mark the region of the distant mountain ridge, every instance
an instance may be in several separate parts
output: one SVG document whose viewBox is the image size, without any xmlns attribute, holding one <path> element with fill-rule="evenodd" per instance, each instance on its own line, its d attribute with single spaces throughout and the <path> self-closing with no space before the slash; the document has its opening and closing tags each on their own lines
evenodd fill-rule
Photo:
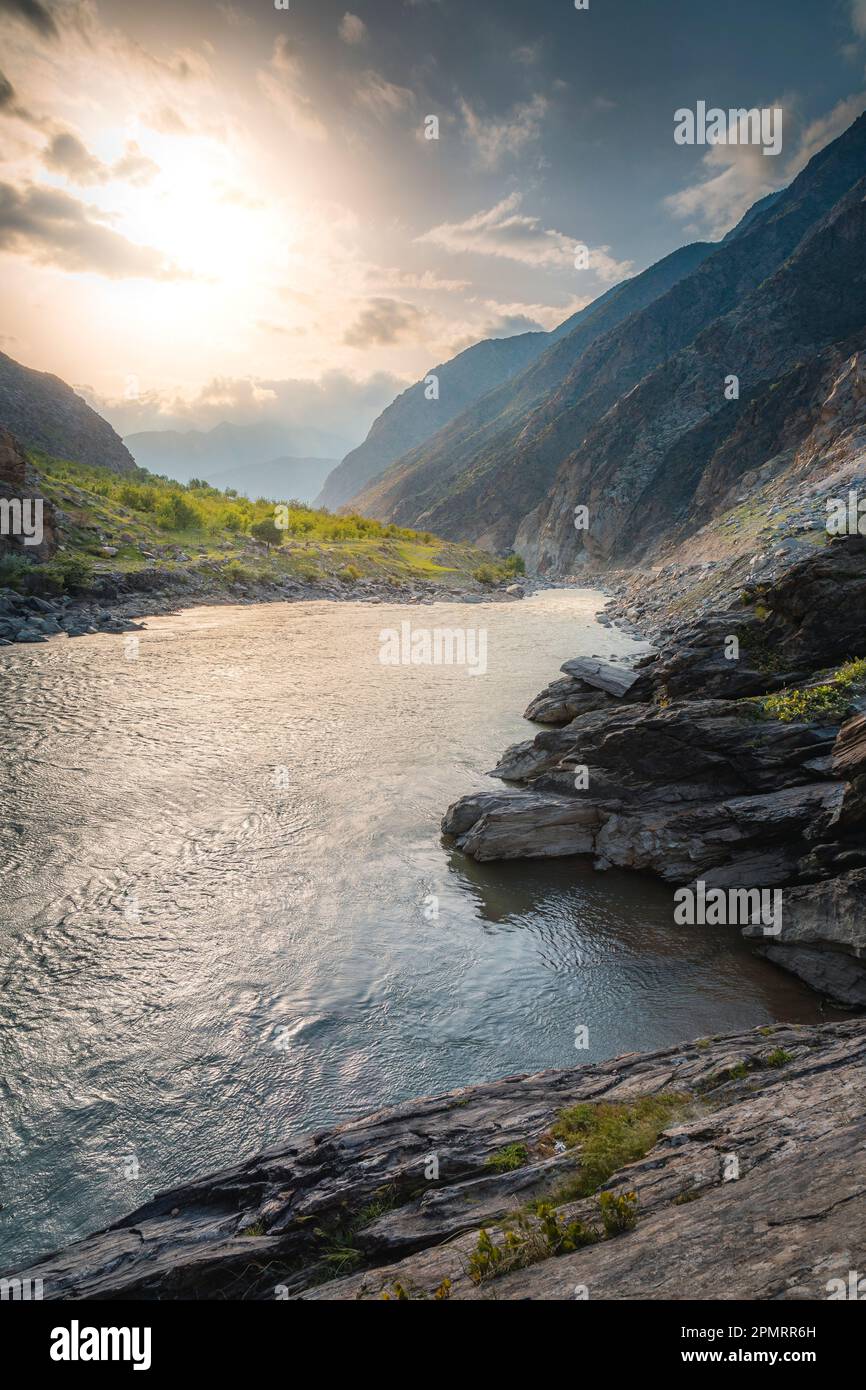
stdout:
<svg viewBox="0 0 866 1390">
<path fill-rule="evenodd" d="M 66 383 L 56 376 L 26 367 L 0 352 L 0 426 L 7 428 L 26 448 L 37 449 L 54 456 L 90 466 L 102 466 L 118 474 L 134 471 L 135 461 L 116 431 Z"/>
<path fill-rule="evenodd" d="M 264 497 L 279 501 L 295 500 L 311 505 L 328 476 L 338 463 L 339 459 L 281 457 L 240 469 L 232 469 L 223 474 L 210 475 L 207 480 L 220 489 L 233 488 L 253 499 Z"/>
<path fill-rule="evenodd" d="M 212 482 L 220 478 L 223 485 L 245 490 L 252 469 L 283 458 L 304 459 L 322 458 L 329 462 L 342 457 L 349 445 L 348 441 L 336 435 L 307 426 L 292 427 L 278 422 L 266 421 L 240 425 L 225 421 L 209 429 L 142 431 L 126 436 L 125 441 L 139 466 L 186 483 L 196 476 Z"/>
</svg>

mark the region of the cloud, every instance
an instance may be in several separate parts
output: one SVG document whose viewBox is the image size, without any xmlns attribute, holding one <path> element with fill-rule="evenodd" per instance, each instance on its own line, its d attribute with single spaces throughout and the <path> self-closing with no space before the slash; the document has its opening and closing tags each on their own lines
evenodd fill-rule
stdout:
<svg viewBox="0 0 866 1390">
<path fill-rule="evenodd" d="M 369 300 L 353 324 L 346 330 L 343 340 L 347 345 L 359 348 L 390 345 L 413 334 L 420 327 L 424 317 L 422 311 L 410 303 L 385 297 L 374 297 Z"/>
<path fill-rule="evenodd" d="M 106 164 L 89 152 L 79 138 L 70 132 L 62 132 L 54 135 L 42 155 L 44 165 L 79 186 L 102 184 L 115 179 L 139 186 L 146 184 L 159 172 L 158 164 L 144 155 L 135 141 L 127 142 L 123 156 L 112 165 Z"/>
<path fill-rule="evenodd" d="M 419 242 L 437 245 L 453 252 L 469 252 L 517 261 L 530 266 L 553 269 L 573 269 L 576 249 L 582 243 L 555 230 L 543 228 L 539 218 L 520 212 L 521 196 L 516 191 L 490 209 L 475 214 L 461 223 L 442 224 L 415 238 Z M 589 267 L 603 283 L 615 283 L 631 274 L 632 261 L 618 261 L 612 257 L 608 245 L 589 250 Z"/>
<path fill-rule="evenodd" d="M 339 31 L 340 38 L 347 44 L 356 45 L 363 43 L 368 36 L 367 26 L 359 17 L 347 11 L 340 22 Z"/>
<path fill-rule="evenodd" d="M 55 135 L 43 153 L 43 163 L 54 172 L 61 173 L 75 183 L 82 185 L 104 182 L 108 175 L 107 167 L 87 150 L 83 143 L 72 133 L 64 132 Z"/>
<path fill-rule="evenodd" d="M 53 17 L 49 10 L 37 0 L 0 0 L 0 13 L 7 13 L 25 22 L 43 37 L 48 38 L 53 38 L 57 36 L 57 27 Z"/>
<path fill-rule="evenodd" d="M 146 185 L 159 173 L 159 166 L 143 153 L 135 141 L 128 141 L 125 146 L 124 154 L 111 168 L 111 173 L 114 178 L 139 187 Z"/>
<path fill-rule="evenodd" d="M 0 182 L 0 249 L 23 256 L 37 263 L 50 264 L 69 271 L 91 271 L 110 278 L 145 278 L 163 280 L 180 278 L 181 272 L 171 265 L 154 249 L 138 245 L 96 220 L 98 212 L 61 191 L 30 185 L 21 190 Z"/>
<path fill-rule="evenodd" d="M 866 0 L 850 0 L 851 16 L 852 25 L 858 36 L 866 38 Z"/>
<path fill-rule="evenodd" d="M 328 132 L 312 101 L 302 90 L 303 68 L 288 39 L 281 35 L 275 42 L 270 62 L 267 68 L 258 70 L 257 78 L 260 89 L 286 122 L 294 133 L 312 141 L 323 141 L 327 139 Z"/>
<path fill-rule="evenodd" d="M 675 217 L 688 221 L 691 230 L 716 238 L 723 236 L 739 221 L 752 205 L 763 197 L 786 186 L 822 148 L 843 133 L 860 114 L 866 103 L 866 93 L 860 92 L 840 102 L 825 116 L 814 120 L 801 129 L 795 137 L 796 148 L 790 156 L 766 157 L 758 145 L 717 144 L 708 148 L 701 161 L 699 177 L 695 182 L 663 199 L 664 205 Z M 791 129 L 795 127 L 796 113 L 792 102 L 778 101 L 771 104 L 784 109 L 783 130 L 786 147 L 791 143 Z"/>
<path fill-rule="evenodd" d="M 14 98 L 14 87 L 0 70 L 0 110 L 10 106 Z"/>
<path fill-rule="evenodd" d="M 369 109 L 380 121 L 408 109 L 414 102 L 414 95 L 409 89 L 390 83 L 374 70 L 368 70 L 362 76 L 357 86 L 355 95 L 358 102 Z"/>
<path fill-rule="evenodd" d="M 547 99 L 539 93 L 526 103 L 515 106 L 509 115 L 501 119 L 484 120 L 470 107 L 469 103 L 461 99 L 460 106 L 464 122 L 466 136 L 475 147 L 481 162 L 485 167 L 496 168 L 505 156 L 515 154 L 540 136 L 543 119 L 549 107 Z"/>
<path fill-rule="evenodd" d="M 170 135 L 187 135 L 192 134 L 190 127 L 176 110 L 169 106 L 164 106 L 151 111 L 145 118 L 145 123 L 152 129 L 160 133 Z"/>
<path fill-rule="evenodd" d="M 866 106 L 866 92 L 861 91 L 846 99 L 842 100 L 824 117 L 815 119 L 805 127 L 801 133 L 799 147 L 786 173 L 788 177 L 793 177 L 808 163 L 811 158 L 829 143 L 843 133 L 861 114 Z M 866 0 L 862 0 L 864 19 L 864 33 L 866 33 Z"/>
<path fill-rule="evenodd" d="M 410 382 L 389 372 L 377 372 L 366 378 L 357 378 L 341 370 L 330 370 L 316 380 L 301 378 L 278 379 L 214 377 L 192 396 L 184 398 L 170 391 L 145 390 L 133 400 L 100 396 L 88 388 L 76 387 L 92 406 L 105 416 L 122 435 L 149 429 L 208 429 L 227 419 L 236 424 L 277 423 L 291 428 L 308 427 L 358 442 L 365 436 L 370 423 Z"/>
</svg>

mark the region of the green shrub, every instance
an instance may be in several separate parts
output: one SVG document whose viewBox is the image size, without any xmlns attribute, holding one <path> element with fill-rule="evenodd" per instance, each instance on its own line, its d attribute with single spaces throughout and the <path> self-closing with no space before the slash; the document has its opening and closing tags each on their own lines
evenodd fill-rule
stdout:
<svg viewBox="0 0 866 1390">
<path fill-rule="evenodd" d="M 633 1192 L 618 1195 L 608 1192 L 602 1192 L 598 1200 L 605 1234 L 610 1237 L 633 1228 L 637 1219 L 637 1194 Z"/>
<path fill-rule="evenodd" d="M 186 500 L 180 492 L 172 492 L 158 504 L 156 511 L 157 522 L 162 529 L 174 531 L 184 531 L 199 530 L 203 528 L 203 517 L 198 508 Z"/>
<path fill-rule="evenodd" d="M 517 1143 L 513 1143 L 506 1146 L 498 1152 L 487 1157 L 484 1164 L 498 1172 L 505 1172 L 515 1170 L 525 1165 L 528 1159 L 528 1151 L 525 1145 Z"/>
<path fill-rule="evenodd" d="M 349 563 L 338 572 L 338 578 L 344 583 L 349 584 L 353 584 L 362 578 L 362 571 L 353 564 Z"/>
<path fill-rule="evenodd" d="M 482 563 L 473 573 L 473 578 L 479 583 L 486 585 L 492 585 L 498 582 L 500 577 L 493 565 L 489 563 Z"/>
<path fill-rule="evenodd" d="M 18 554 L 12 553 L 5 555 L 0 555 L 0 588 L 7 588 L 23 593 L 28 587 L 28 580 L 33 573 L 35 568 L 34 564 Z"/>
</svg>

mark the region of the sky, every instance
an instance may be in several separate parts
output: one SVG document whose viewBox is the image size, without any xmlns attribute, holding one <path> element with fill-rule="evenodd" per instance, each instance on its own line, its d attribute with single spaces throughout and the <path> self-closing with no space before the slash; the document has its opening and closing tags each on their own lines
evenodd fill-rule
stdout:
<svg viewBox="0 0 866 1390">
<path fill-rule="evenodd" d="M 605 290 L 687 241 L 722 236 L 755 200 L 785 183 L 866 107 L 866 0 L 589 0 L 586 10 L 564 0 L 322 0 L 225 0 L 0 0 L 0 351 L 74 384 L 121 432 L 269 419 L 315 426 L 357 442 L 395 393 L 476 340 L 554 326 Z M 785 115 L 782 153 L 768 158 L 757 147 L 677 145 L 674 112 L 702 100 L 717 107 L 780 107 Z M 589 266 L 574 264 L 579 245 L 589 247 Z"/>
</svg>

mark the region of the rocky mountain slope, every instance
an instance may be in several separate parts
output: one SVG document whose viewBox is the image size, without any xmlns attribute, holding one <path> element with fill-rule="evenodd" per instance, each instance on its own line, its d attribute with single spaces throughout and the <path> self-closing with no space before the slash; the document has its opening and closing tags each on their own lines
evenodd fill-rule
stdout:
<svg viewBox="0 0 866 1390">
<path fill-rule="evenodd" d="M 438 399 L 427 399 L 426 377 L 399 395 L 374 422 L 365 441 L 349 453 L 328 477 L 317 499 L 317 505 L 334 510 L 348 503 L 397 458 L 426 441 L 475 400 L 521 371 L 549 343 L 549 336 L 541 332 L 529 332 L 502 339 L 487 339 L 468 348 L 449 361 L 431 368 L 438 381 Z"/>
<path fill-rule="evenodd" d="M 502 1080 L 416 1101 L 311 1135 L 290 1138 L 278 1149 L 153 1198 L 120 1222 L 18 1273 L 42 1281 L 44 1299 L 462 1300 L 825 1299 L 863 1262 L 862 1232 L 866 1229 L 866 1183 L 861 1158 L 866 1139 L 866 1022 L 779 1026 L 574 1068 Z"/>
<path fill-rule="evenodd" d="M 402 456 L 354 500 L 354 505 L 368 514 L 391 519 L 408 512 L 432 515 L 445 499 L 471 491 L 474 479 L 496 466 L 502 450 L 520 436 L 535 412 L 567 378 L 590 346 L 692 271 L 715 249 L 710 244 L 696 243 L 676 251 L 647 270 L 606 293 L 556 331 L 552 341 L 530 367 L 485 396 L 423 445 Z M 553 478 L 542 471 L 524 479 L 513 504 L 521 515 L 544 494 L 545 485 Z M 479 533 L 486 534 L 486 513 L 480 512 L 475 519 Z"/>
<path fill-rule="evenodd" d="M 505 389 L 520 403 L 500 420 L 468 414 L 396 465 L 358 500 L 380 516 L 428 525 L 447 535 L 483 538 L 486 545 L 504 548 L 516 543 L 526 558 L 566 574 L 575 558 L 573 507 L 596 499 L 591 525 L 599 535 L 599 552 L 589 560 L 606 563 L 614 553 L 606 537 L 624 525 L 622 496 L 651 513 L 657 541 L 667 539 L 669 527 L 696 520 L 682 514 L 693 498 L 702 519 L 736 477 L 737 464 L 715 457 L 726 445 L 730 456 L 745 441 L 750 469 L 765 464 L 779 448 L 797 445 L 827 376 L 836 368 L 863 324 L 857 261 L 862 255 L 859 182 L 866 174 L 866 117 L 860 117 L 848 131 L 814 157 L 790 187 L 754 210 L 731 236 L 645 303 L 596 333 L 588 331 L 591 320 Z M 576 348 L 565 370 L 535 395 L 528 380 L 568 344 Z M 836 269 L 824 285 L 821 264 L 809 264 L 806 245 L 812 238 L 814 255 L 831 254 Z M 741 400 L 729 403 L 724 396 L 725 377 L 733 373 L 742 377 Z M 647 525 L 640 539 L 644 554 L 652 543 Z M 846 273 L 853 278 L 853 303 L 847 303 Z M 627 481 L 612 480 L 613 457 Z M 801 258 L 793 272 L 785 263 L 799 252 Z M 770 313 L 777 336 L 762 321 Z M 660 451 L 668 457 L 657 474 Z"/>
<path fill-rule="evenodd" d="M 52 374 L 31 370 L 0 352 L 0 426 L 10 431 L 26 448 L 36 449 L 86 465 L 105 467 L 117 473 L 131 472 L 136 466 L 133 458 L 115 430 L 62 380 Z"/>
</svg>

